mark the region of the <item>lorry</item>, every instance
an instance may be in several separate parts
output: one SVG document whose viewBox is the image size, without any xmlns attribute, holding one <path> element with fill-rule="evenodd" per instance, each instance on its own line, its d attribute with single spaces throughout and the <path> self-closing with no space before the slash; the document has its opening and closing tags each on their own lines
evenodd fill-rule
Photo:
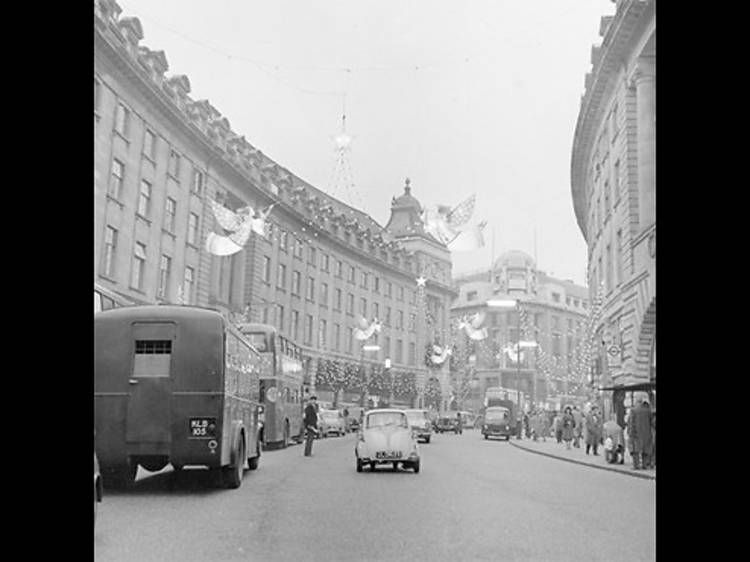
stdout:
<svg viewBox="0 0 750 562">
<path fill-rule="evenodd" d="M 481 417 L 485 418 L 486 410 L 493 407 L 502 407 L 507 409 L 509 414 L 508 424 L 511 428 L 512 435 L 516 435 L 518 427 L 518 422 L 523 414 L 525 403 L 525 398 L 522 392 L 512 389 L 508 389 L 500 387 L 490 387 L 485 390 L 484 407 Z"/>
</svg>

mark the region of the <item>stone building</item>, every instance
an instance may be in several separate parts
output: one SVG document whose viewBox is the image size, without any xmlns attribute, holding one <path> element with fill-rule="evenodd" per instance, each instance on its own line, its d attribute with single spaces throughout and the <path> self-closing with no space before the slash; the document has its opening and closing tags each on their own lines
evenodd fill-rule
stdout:
<svg viewBox="0 0 750 562">
<path fill-rule="evenodd" d="M 656 42 L 655 0 L 616 0 L 614 15 L 602 17 L 600 29 L 601 44 L 592 47 L 591 56 L 592 69 L 587 75 L 574 137 L 571 164 L 571 189 L 576 218 L 588 247 L 588 272 L 591 297 L 601 293 L 602 309 L 597 316 L 594 339 L 598 347 L 593 369 L 592 386 L 598 388 L 655 389 L 655 248 L 656 226 L 655 142 Z M 623 392 L 614 395 L 615 401 L 621 403 Z M 606 401 L 613 396 L 605 393 Z"/>
<path fill-rule="evenodd" d="M 459 293 L 451 307 L 451 317 L 454 324 L 482 313 L 485 319 L 481 327 L 487 330 L 487 339 L 472 341 L 463 329 L 455 328 L 454 339 L 456 343 L 453 377 L 473 380 L 472 388 L 466 390 L 463 402 L 476 409 L 480 408 L 486 387 L 501 386 L 512 389 L 519 388 L 535 403 L 547 403 L 552 407 L 560 397 L 578 395 L 583 392 L 583 382 L 577 368 L 583 349 L 589 305 L 588 289 L 569 280 L 558 279 L 538 269 L 532 257 L 520 251 L 512 250 L 500 255 L 490 269 L 454 277 L 454 286 Z M 491 303 L 498 300 L 519 302 L 518 308 L 494 308 Z M 516 341 L 536 342 L 537 348 L 522 349 L 519 357 Z"/>
<path fill-rule="evenodd" d="M 393 374 L 413 377 L 419 395 L 428 371 L 423 359 L 427 313 L 435 330 L 446 332 L 452 291 L 450 258 L 445 249 L 399 228 L 385 229 L 368 215 L 333 198 L 293 174 L 232 130 L 229 121 L 207 100 L 193 100 L 189 78 L 183 75 L 166 75 L 169 67 L 165 53 L 142 45 L 143 29 L 137 17 L 121 17 L 121 10 L 114 0 L 95 1 L 94 124 L 94 260 L 95 282 L 136 303 L 185 303 L 216 308 L 229 317 L 270 323 L 301 345 L 307 354 L 307 379 L 311 386 L 321 358 L 374 368 L 389 359 Z M 253 234 L 243 251 L 222 258 L 206 252 L 205 243 L 209 232 L 223 233 L 212 213 L 211 199 L 233 210 L 248 206 L 260 210 L 275 202 L 266 237 Z M 366 354 L 352 332 L 359 314 L 368 319 L 377 318 L 384 324 L 377 341 L 381 351 Z M 417 286 L 416 278 L 423 275 L 428 279 L 424 289 Z M 400 207 L 394 206 L 394 217 L 400 216 Z M 421 396 L 408 399 L 420 404 Z"/>
</svg>

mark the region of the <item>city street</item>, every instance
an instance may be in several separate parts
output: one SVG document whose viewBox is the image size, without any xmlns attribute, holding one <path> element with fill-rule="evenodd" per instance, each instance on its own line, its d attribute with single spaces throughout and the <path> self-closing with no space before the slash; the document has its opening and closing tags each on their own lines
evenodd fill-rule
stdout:
<svg viewBox="0 0 750 562">
<path fill-rule="evenodd" d="M 431 561 L 498 560 L 581 561 L 590 560 L 653 560 L 655 556 L 655 482 L 550 458 L 515 448 L 503 441 L 484 440 L 478 430 L 466 430 L 463 435 L 435 434 L 430 444 L 421 444 L 421 473 L 380 467 L 376 472 L 355 472 L 354 435 L 315 441 L 313 458 L 303 458 L 301 445 L 263 454 L 258 471 L 247 471 L 240 490 L 229 490 L 210 485 L 203 470 L 186 470 L 178 476 L 168 468 L 156 475 L 141 471 L 131 490 L 105 490 L 95 529 L 95 559 L 99 561 L 320 560 L 427 560 Z"/>
</svg>

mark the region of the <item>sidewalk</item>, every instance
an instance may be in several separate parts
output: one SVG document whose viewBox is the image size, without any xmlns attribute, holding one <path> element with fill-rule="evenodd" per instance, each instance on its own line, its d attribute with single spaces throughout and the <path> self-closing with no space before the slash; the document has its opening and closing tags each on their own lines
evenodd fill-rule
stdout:
<svg viewBox="0 0 750 562">
<path fill-rule="evenodd" d="M 631 476 L 647 479 L 656 480 L 656 469 L 642 470 L 633 470 L 632 465 L 631 455 L 626 451 L 623 465 L 606 463 L 603 446 L 599 446 L 598 457 L 592 454 L 586 455 L 583 443 L 579 449 L 572 446 L 568 451 L 564 442 L 558 444 L 555 439 L 548 437 L 546 443 L 539 439 L 536 443 L 531 439 L 518 440 L 511 437 L 509 443 L 516 447 L 530 452 L 596 468 L 618 472 Z"/>
</svg>

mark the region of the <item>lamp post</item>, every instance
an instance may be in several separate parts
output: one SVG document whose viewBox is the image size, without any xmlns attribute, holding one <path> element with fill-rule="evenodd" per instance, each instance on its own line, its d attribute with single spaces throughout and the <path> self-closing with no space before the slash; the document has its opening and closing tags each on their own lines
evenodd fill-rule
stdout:
<svg viewBox="0 0 750 562">
<path fill-rule="evenodd" d="M 521 354 L 521 348 L 534 348 L 538 346 L 537 342 L 521 340 L 521 317 L 520 319 L 522 301 L 519 299 L 499 299 L 487 301 L 487 306 L 493 308 L 515 308 L 517 312 L 517 340 L 516 344 L 517 366 L 515 381 L 516 381 L 517 401 L 517 420 L 521 419 L 520 396 Z M 534 376 L 532 372 L 532 406 L 535 398 L 535 385 Z M 517 421 L 517 439 L 521 439 L 521 431 Z"/>
</svg>

